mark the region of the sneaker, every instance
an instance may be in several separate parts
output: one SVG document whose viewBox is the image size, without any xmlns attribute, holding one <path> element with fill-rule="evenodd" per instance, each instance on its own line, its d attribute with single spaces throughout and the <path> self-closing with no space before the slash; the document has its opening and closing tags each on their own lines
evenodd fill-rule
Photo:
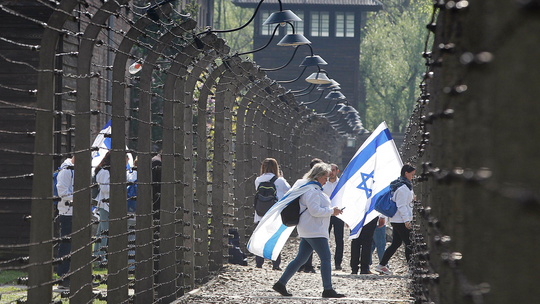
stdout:
<svg viewBox="0 0 540 304">
<path fill-rule="evenodd" d="M 342 266 L 340 265 L 336 265 L 335 268 L 335 270 L 342 270 Z"/>
<path fill-rule="evenodd" d="M 307 273 L 317 273 L 315 269 L 313 268 L 309 268 L 311 269 L 304 269 L 304 272 Z"/>
<path fill-rule="evenodd" d="M 346 295 L 337 293 L 334 289 L 329 289 L 331 290 L 324 290 L 322 294 L 322 297 L 325 298 L 339 298 L 346 297 L 344 296 Z"/>
<path fill-rule="evenodd" d="M 284 285 L 278 281 L 273 286 L 273 290 L 277 291 L 279 293 L 283 296 L 292 296 L 292 294 L 287 291 L 285 285 Z"/>
<path fill-rule="evenodd" d="M 373 270 L 378 272 L 382 274 L 391 275 L 393 274 L 387 267 L 379 264 L 379 265 L 376 266 Z"/>
<path fill-rule="evenodd" d="M 272 270 L 276 270 L 281 271 L 282 270 L 278 265 L 277 267 L 273 267 Z"/>
</svg>

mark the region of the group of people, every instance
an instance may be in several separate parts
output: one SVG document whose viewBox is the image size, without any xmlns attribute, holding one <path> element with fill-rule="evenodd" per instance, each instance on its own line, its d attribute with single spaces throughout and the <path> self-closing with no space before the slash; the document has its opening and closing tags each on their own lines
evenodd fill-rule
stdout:
<svg viewBox="0 0 540 304">
<path fill-rule="evenodd" d="M 106 254 L 106 248 L 108 241 L 107 232 L 109 229 L 109 224 L 110 166 L 110 154 L 108 151 L 94 171 L 95 182 L 99 185 L 99 191 L 96 197 L 92 198 L 97 202 L 97 213 L 99 220 L 93 251 L 94 260 L 98 263 L 104 263 L 107 261 Z M 56 186 L 58 195 L 61 199 L 57 205 L 58 213 L 58 219 L 60 227 L 60 237 L 69 236 L 72 232 L 73 199 L 74 187 L 74 175 L 75 155 L 64 161 L 60 167 L 58 172 Z M 65 259 L 57 268 L 57 275 L 63 280 L 59 285 L 59 289 L 69 289 L 70 283 L 69 276 L 64 276 L 69 272 L 70 266 L 70 259 Z M 61 258 L 67 255 L 71 252 L 71 242 L 61 242 L 58 249 L 58 257 Z M 129 184 L 137 181 L 137 170 L 126 170 L 126 179 Z M 135 213 L 135 203 L 127 205 L 132 207 L 127 212 Z M 128 225 L 134 226 L 134 219 L 129 219 Z M 128 162 L 128 158 L 126 158 L 126 166 Z"/>
<path fill-rule="evenodd" d="M 301 213 L 297 228 L 298 235 L 301 239 L 297 255 L 288 265 L 279 280 L 273 285 L 273 289 L 284 296 L 293 296 L 286 288 L 286 284 L 299 269 L 308 272 L 315 272 L 312 263 L 313 250 L 318 254 L 321 263 L 320 268 L 324 291 L 321 295 L 326 298 L 340 298 L 346 296 L 333 290 L 331 279 L 331 254 L 328 241 L 330 232 L 333 227 L 336 246 L 334 257 L 335 270 L 341 270 L 342 266 L 344 242 L 343 237 L 345 223 L 336 216 L 343 214 L 343 209 L 333 207 L 330 198 L 339 181 L 339 167 L 335 164 L 327 164 L 315 157 L 310 164 L 311 169 L 296 183 L 316 182 L 318 187 L 313 188 L 299 197 L 300 209 L 305 211 Z M 409 235 L 411 230 L 411 222 L 413 218 L 411 201 L 415 198 L 411 182 L 415 173 L 415 168 L 406 163 L 402 168 L 400 177 L 391 183 L 390 187 L 398 209 L 395 215 L 389 219 L 381 215 L 364 226 L 359 236 L 351 242 L 351 257 L 350 266 L 353 274 L 371 274 L 372 253 L 376 248 L 380 262 L 372 270 L 387 275 L 393 274 L 388 267 L 388 262 L 403 242 L 406 246 L 404 252 L 409 263 L 411 252 Z M 272 158 L 266 158 L 261 165 L 260 175 L 255 181 L 255 189 L 259 187 L 260 183 L 269 181 L 278 176 L 274 183 L 279 201 L 291 188 L 280 172 L 278 162 Z M 386 223 L 388 219 L 393 229 L 393 237 L 391 245 L 385 250 L 386 242 Z M 272 262 L 274 270 L 280 270 L 281 254 L 276 260 Z M 256 256 L 256 268 L 262 268 L 264 261 L 262 257 Z M 255 212 L 254 222 L 258 223 L 263 217 Z"/>
<path fill-rule="evenodd" d="M 339 167 L 335 164 L 327 164 L 316 158 L 310 162 L 311 169 L 298 182 L 313 182 L 317 185 L 300 196 L 299 203 L 302 211 L 297 227 L 298 235 L 301 239 L 296 257 L 288 264 L 281 277 L 272 288 L 284 296 L 291 296 L 286 287 L 287 282 L 301 269 L 307 272 L 315 272 L 312 262 L 313 250 L 318 254 L 321 263 L 320 269 L 324 290 L 322 296 L 326 298 L 338 298 L 346 296 L 333 290 L 331 279 L 331 254 L 328 241 L 330 232 L 333 228 L 336 246 L 334 257 L 335 270 L 342 270 L 344 239 L 344 222 L 336 216 L 343 214 L 343 209 L 333 207 L 330 198 L 339 181 Z M 407 163 L 402 168 L 400 177 L 391 183 L 390 187 L 398 209 L 397 213 L 389 220 L 393 229 L 393 239 L 391 244 L 385 251 L 386 239 L 386 223 L 388 219 L 381 215 L 364 226 L 358 238 L 354 239 L 351 244 L 351 259 L 350 263 L 352 274 L 369 274 L 372 254 L 376 247 L 380 263 L 372 269 L 382 274 L 392 274 L 388 267 L 388 262 L 403 242 L 406 246 L 404 252 L 409 263 L 411 252 L 409 235 L 413 218 L 411 202 L 415 199 L 411 183 L 416 169 Z M 94 245 L 94 256 L 97 261 L 106 261 L 106 253 L 104 249 L 107 244 L 107 237 L 104 231 L 108 230 L 109 214 L 110 155 L 108 152 L 95 170 L 95 179 L 100 188 L 96 199 L 100 219 L 96 236 L 98 240 Z M 72 233 L 74 171 L 75 157 L 63 161 L 58 174 L 56 187 L 61 200 L 58 204 L 58 217 L 60 225 L 60 237 L 66 236 Z M 271 181 L 275 177 L 274 181 L 277 199 L 281 199 L 292 187 L 283 177 L 276 159 L 268 158 L 262 162 L 260 175 L 255 181 L 256 188 L 263 182 Z M 69 272 L 70 260 L 66 259 L 57 267 L 57 275 L 63 279 L 58 288 L 69 288 L 69 277 L 64 275 Z M 71 250 L 70 242 L 61 242 L 58 251 L 59 258 L 69 254 Z M 133 183 L 137 180 L 137 171 L 126 171 L 126 180 Z M 280 270 L 281 255 L 273 263 L 273 270 Z M 256 256 L 256 267 L 263 268 L 264 258 Z M 162 163 L 158 155 L 153 162 L 156 168 Z M 257 223 L 263 218 L 256 212 L 253 220 Z M 159 202 L 159 189 L 156 189 L 154 199 Z"/>
</svg>

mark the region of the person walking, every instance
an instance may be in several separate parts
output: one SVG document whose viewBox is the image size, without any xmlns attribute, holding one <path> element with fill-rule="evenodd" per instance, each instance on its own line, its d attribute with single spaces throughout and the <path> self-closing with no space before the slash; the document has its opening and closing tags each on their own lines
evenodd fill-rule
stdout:
<svg viewBox="0 0 540 304">
<path fill-rule="evenodd" d="M 403 242 L 405 245 L 405 254 L 407 262 L 409 263 L 412 251 L 410 247 L 410 233 L 412 226 L 411 222 L 413 218 L 412 207 L 412 202 L 415 197 L 412 187 L 412 180 L 415 174 L 415 168 L 409 164 L 404 164 L 401 170 L 401 176 L 390 184 L 390 189 L 393 194 L 392 200 L 397 204 L 397 213 L 389 220 L 393 228 L 393 239 L 391 244 L 386 250 L 381 261 L 374 269 L 376 271 L 383 274 L 391 275 L 392 273 L 386 266 L 393 255 Z"/>
<path fill-rule="evenodd" d="M 58 195 L 61 199 L 57 206 L 59 213 L 58 217 L 60 225 L 60 238 L 66 237 L 72 233 L 73 198 L 74 186 L 74 169 L 75 155 L 71 158 L 67 158 L 62 164 L 58 173 L 56 186 Z M 63 276 L 68 273 L 70 268 L 70 260 L 69 258 L 62 261 L 57 268 L 57 275 L 63 280 L 59 285 L 59 289 L 69 289 L 70 285 L 70 278 Z M 71 242 L 60 242 L 58 250 L 58 257 L 59 259 L 71 253 Z"/>
<path fill-rule="evenodd" d="M 94 244 L 94 256 L 98 258 L 102 262 L 107 262 L 106 252 L 101 248 L 107 246 L 108 240 L 107 236 L 103 233 L 105 230 L 109 231 L 109 204 L 110 182 L 110 152 L 107 153 L 95 170 L 96 180 L 99 186 L 99 193 L 96 198 L 98 205 L 100 219 L 97 230 L 96 237 L 99 241 Z"/>
<path fill-rule="evenodd" d="M 255 190 L 259 187 L 260 183 L 265 182 L 271 181 L 275 176 L 276 178 L 274 184 L 276 188 L 276 196 L 279 201 L 290 188 L 291 188 L 287 181 L 279 174 L 280 170 L 277 161 L 273 158 L 266 158 L 261 165 L 260 172 L 260 176 L 256 178 L 255 183 Z M 273 266 L 272 270 L 281 270 L 280 266 L 281 260 L 281 255 L 279 255 L 276 261 L 272 262 Z M 264 258 L 256 255 L 256 268 L 262 268 L 264 262 Z M 257 225 L 263 217 L 256 212 L 255 211 L 254 217 L 254 221 Z"/>
<path fill-rule="evenodd" d="M 378 221 L 378 217 L 376 217 L 363 227 L 360 234 L 357 238 L 352 240 L 351 245 L 351 258 L 350 265 L 352 270 L 351 274 L 358 274 L 359 266 L 360 264 L 360 274 L 371 274 L 371 271 L 369 269 L 369 265 L 371 253 L 371 248 L 373 237 L 374 232 L 377 226 Z"/>
<path fill-rule="evenodd" d="M 306 273 L 316 273 L 316 271 L 313 265 L 313 261 L 312 263 L 313 258 L 313 254 L 310 254 L 309 258 L 308 259 L 299 269 L 299 271 L 303 271 Z M 323 163 L 323 160 L 322 160 L 318 158 L 313 158 L 310 162 L 309 167 L 310 165 L 310 169 L 314 167 L 315 164 L 319 163 Z"/>
<path fill-rule="evenodd" d="M 331 216 L 330 220 L 329 233 L 333 228 L 336 247 L 335 248 L 334 256 L 335 270 L 342 270 L 341 262 L 342 263 L 344 247 L 344 222 L 336 216 Z M 337 165 L 332 163 L 331 165 L 331 170 L 328 177 L 328 181 L 326 183 L 323 187 L 323 191 L 329 198 L 336 187 L 339 181 L 339 169 Z"/>
<path fill-rule="evenodd" d="M 303 179 L 307 182 L 315 182 L 318 187 L 313 187 L 304 194 L 300 196 L 299 202 L 301 213 L 297 228 L 298 234 L 301 238 L 297 255 L 294 260 L 290 262 L 279 280 L 273 285 L 273 289 L 284 296 L 293 296 L 286 290 L 286 284 L 298 270 L 307 260 L 314 250 L 319 257 L 321 262 L 321 274 L 324 290 L 321 297 L 328 298 L 340 298 L 346 296 L 337 292 L 332 288 L 331 275 L 331 255 L 328 241 L 329 235 L 328 228 L 330 220 L 330 216 L 343 213 L 338 207 L 332 207 L 329 197 L 322 192 L 322 188 L 327 181 L 331 169 L 330 165 L 323 163 L 317 163 L 309 172 L 304 175 Z"/>
</svg>

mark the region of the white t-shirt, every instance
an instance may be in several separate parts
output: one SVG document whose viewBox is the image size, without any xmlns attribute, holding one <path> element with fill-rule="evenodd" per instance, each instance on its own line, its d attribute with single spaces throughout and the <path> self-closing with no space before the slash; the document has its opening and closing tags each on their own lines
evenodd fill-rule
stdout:
<svg viewBox="0 0 540 304">
<path fill-rule="evenodd" d="M 332 182 L 329 180 L 327 181 L 323 187 L 323 192 L 329 196 L 327 197 L 331 197 L 332 192 L 333 192 L 337 185 L 339 181 L 339 178 L 336 177 L 336 180 L 333 182 Z"/>
</svg>

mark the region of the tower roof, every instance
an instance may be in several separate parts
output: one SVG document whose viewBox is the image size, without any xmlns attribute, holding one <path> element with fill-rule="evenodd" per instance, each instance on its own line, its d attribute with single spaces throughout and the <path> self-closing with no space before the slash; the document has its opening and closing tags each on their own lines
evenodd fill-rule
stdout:
<svg viewBox="0 0 540 304">
<path fill-rule="evenodd" d="M 367 10 L 378 10 L 382 8 L 382 3 L 378 0 L 286 0 L 281 2 L 286 6 L 289 5 L 316 5 L 349 6 L 359 6 L 363 7 Z M 257 5 L 261 0 L 231 0 L 235 5 L 243 7 L 253 7 Z M 269 4 L 277 4 L 279 0 L 265 0 L 262 5 Z"/>
</svg>

